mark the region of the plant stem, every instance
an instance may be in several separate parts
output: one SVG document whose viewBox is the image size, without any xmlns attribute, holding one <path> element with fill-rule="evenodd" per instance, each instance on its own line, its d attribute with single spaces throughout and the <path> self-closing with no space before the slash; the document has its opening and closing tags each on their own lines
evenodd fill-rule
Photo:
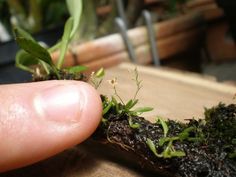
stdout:
<svg viewBox="0 0 236 177">
<path fill-rule="evenodd" d="M 65 55 L 67 50 L 69 41 L 68 41 L 64 43 L 62 43 L 61 47 L 60 54 L 57 64 L 57 68 L 60 69 L 61 69 L 64 62 Z"/>
<path fill-rule="evenodd" d="M 40 63 L 44 69 L 48 76 L 50 73 L 50 72 L 46 63 L 40 60 L 39 59 Z"/>
<path fill-rule="evenodd" d="M 73 19 L 72 17 L 68 19 L 65 25 L 64 31 L 61 44 L 60 49 L 60 54 L 57 64 L 57 68 L 60 69 L 61 69 L 62 65 L 63 65 L 65 56 L 70 40 L 70 36 L 73 29 L 74 17 Z"/>
<path fill-rule="evenodd" d="M 48 52 L 51 53 L 55 51 L 60 48 L 61 44 L 61 41 L 57 43 L 48 49 Z"/>
</svg>

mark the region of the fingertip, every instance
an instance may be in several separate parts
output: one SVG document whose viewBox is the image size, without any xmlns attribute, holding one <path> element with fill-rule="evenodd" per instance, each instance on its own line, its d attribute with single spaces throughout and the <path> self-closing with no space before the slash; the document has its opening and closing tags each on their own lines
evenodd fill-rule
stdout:
<svg viewBox="0 0 236 177">
<path fill-rule="evenodd" d="M 80 91 L 84 96 L 83 105 L 81 105 L 80 111 L 80 115 L 78 125 L 79 123 L 78 129 L 79 133 L 78 135 L 79 139 L 79 143 L 83 141 L 91 135 L 96 129 L 101 120 L 102 114 L 102 104 L 100 96 L 96 90 L 95 89 L 95 88 L 88 84 L 83 82 L 81 82 L 79 88 L 80 86 Z"/>
<path fill-rule="evenodd" d="M 31 164 L 38 161 L 49 157 L 70 147 L 82 142 L 93 133 L 101 120 L 102 106 L 100 96 L 96 90 L 90 85 L 84 82 L 72 81 L 47 81 L 45 82 L 41 82 L 24 84 L 10 85 L 5 85 L 4 87 L 0 87 L 0 99 L 6 103 L 0 108 L 0 122 L 6 122 L 0 126 L 0 131 L 5 133 L 0 135 L 1 139 L 0 154 L 1 152 L 0 167 L 0 172 L 1 172 Z M 8 89 L 8 94 L 4 91 Z"/>
</svg>

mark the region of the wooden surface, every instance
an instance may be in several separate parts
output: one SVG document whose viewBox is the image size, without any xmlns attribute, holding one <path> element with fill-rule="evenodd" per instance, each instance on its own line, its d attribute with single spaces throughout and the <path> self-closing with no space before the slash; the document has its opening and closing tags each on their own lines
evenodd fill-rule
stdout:
<svg viewBox="0 0 236 177">
<path fill-rule="evenodd" d="M 152 120 L 157 115 L 174 119 L 183 120 L 187 118 L 197 117 L 197 118 L 202 116 L 204 106 L 205 107 L 210 107 L 219 103 L 220 102 L 231 103 L 236 101 L 232 99 L 236 91 L 236 87 L 220 84 L 198 75 L 176 71 L 171 71 L 167 69 L 160 69 L 144 67 L 138 67 L 140 77 L 143 81 L 143 87 L 138 96 L 140 100 L 140 105 L 155 107 L 154 111 L 147 115 L 148 119 Z M 107 157 L 109 152 L 97 146 L 92 146 L 87 143 L 78 146 L 80 148 L 73 148 L 62 153 L 52 158 L 28 167 L 3 174 L 0 174 L 1 177 L 124 177 L 122 176 L 130 177 L 153 176 L 150 174 L 144 173 L 130 163 L 120 163 L 122 157 L 113 152 L 113 160 Z M 117 77 L 118 81 L 118 93 L 125 101 L 132 97 L 135 90 L 135 85 L 131 79 L 133 74 L 128 71 L 133 70 L 135 66 L 131 64 L 122 64 L 106 71 L 106 77 L 99 91 L 104 94 L 110 95 L 114 92 L 106 80 Z"/>
<path fill-rule="evenodd" d="M 157 115 L 169 118 L 177 119 L 181 120 L 194 117 L 202 117 L 204 107 L 210 107 L 220 102 L 231 103 L 233 102 L 232 98 L 236 92 L 236 87 L 221 84 L 198 75 L 186 72 L 183 72 L 164 69 L 158 69 L 146 67 L 138 67 L 140 77 L 143 81 L 143 87 L 140 92 L 138 96 L 141 106 L 150 106 L 156 109 L 146 115 L 151 119 Z M 109 70 L 107 70 L 106 79 L 110 79 L 117 76 L 118 82 L 118 90 L 122 98 L 128 99 L 132 96 L 135 89 L 135 83 L 131 81 L 132 76 L 132 72 L 129 71 L 134 69 L 134 66 L 130 64 L 123 64 L 118 67 L 115 67 Z M 112 94 L 112 89 L 108 83 L 104 82 L 100 88 L 101 92 L 107 95 Z"/>
</svg>

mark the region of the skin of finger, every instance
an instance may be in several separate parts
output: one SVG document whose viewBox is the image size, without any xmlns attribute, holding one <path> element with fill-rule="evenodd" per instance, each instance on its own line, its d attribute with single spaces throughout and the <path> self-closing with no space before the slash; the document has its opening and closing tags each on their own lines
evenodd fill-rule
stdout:
<svg viewBox="0 0 236 177">
<path fill-rule="evenodd" d="M 0 162 L 0 172 L 28 165 L 49 157 L 83 141 L 91 135 L 99 124 L 101 118 L 102 108 L 100 97 L 96 90 L 86 83 L 74 81 L 47 81 L 45 82 L 23 84 L 5 85 L 0 86 L 0 100 L 1 104 L 0 113 L 0 151 L 1 155 Z M 65 85 L 67 84 L 73 84 L 79 87 L 83 92 L 86 100 L 83 104 L 83 109 L 80 110 L 80 114 L 77 122 L 66 124 L 62 122 L 48 121 L 44 116 L 43 118 L 36 112 L 32 101 L 35 96 L 35 94 L 49 87 Z"/>
</svg>

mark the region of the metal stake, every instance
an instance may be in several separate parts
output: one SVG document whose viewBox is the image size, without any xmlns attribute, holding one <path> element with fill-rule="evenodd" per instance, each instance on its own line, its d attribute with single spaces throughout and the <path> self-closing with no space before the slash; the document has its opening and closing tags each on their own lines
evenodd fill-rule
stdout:
<svg viewBox="0 0 236 177">
<path fill-rule="evenodd" d="M 144 17 L 145 23 L 147 27 L 148 33 L 151 49 L 151 53 L 153 62 L 155 66 L 160 66 L 160 61 L 159 57 L 156 43 L 156 39 L 155 34 L 153 28 L 151 16 L 150 12 L 146 10 L 145 9 L 142 13 L 143 17 Z"/>
<path fill-rule="evenodd" d="M 118 27 L 124 41 L 126 47 L 128 51 L 129 56 L 132 62 L 137 63 L 136 58 L 136 56 L 132 45 L 127 34 L 127 29 L 125 24 L 123 20 L 119 17 L 118 16 L 115 20 L 115 22 Z"/>
</svg>

